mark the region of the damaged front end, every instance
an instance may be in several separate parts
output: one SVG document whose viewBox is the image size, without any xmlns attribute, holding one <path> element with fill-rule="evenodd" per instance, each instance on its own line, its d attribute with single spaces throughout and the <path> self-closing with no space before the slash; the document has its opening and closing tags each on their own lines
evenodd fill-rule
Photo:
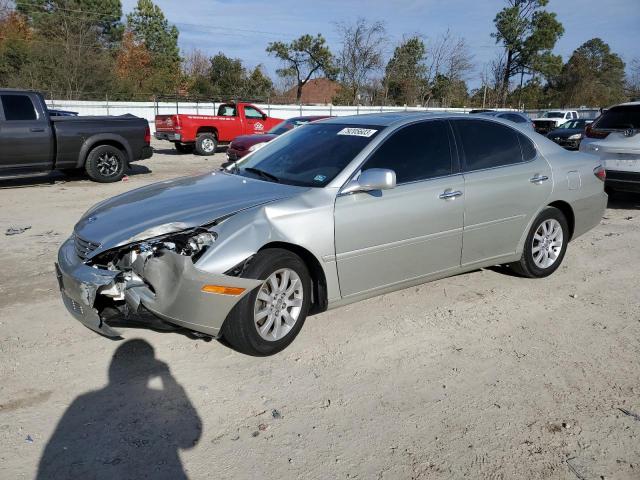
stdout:
<svg viewBox="0 0 640 480">
<path fill-rule="evenodd" d="M 216 242 L 217 234 L 208 226 L 163 234 L 160 229 L 152 233 L 161 234 L 145 240 L 135 236 L 130 243 L 87 257 L 86 242 L 75 235 L 65 242 L 60 249 L 56 269 L 64 303 L 70 313 L 87 327 L 107 337 L 119 338 L 121 333 L 113 327 L 140 327 L 161 330 L 185 329 L 199 336 L 217 337 L 224 321 L 234 305 L 261 282 L 229 275 L 210 273 L 197 268 L 197 260 Z"/>
</svg>

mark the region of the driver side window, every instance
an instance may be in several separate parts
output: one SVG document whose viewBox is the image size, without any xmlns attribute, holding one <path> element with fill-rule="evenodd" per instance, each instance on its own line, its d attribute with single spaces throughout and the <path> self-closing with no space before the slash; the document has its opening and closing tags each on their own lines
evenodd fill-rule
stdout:
<svg viewBox="0 0 640 480">
<path fill-rule="evenodd" d="M 258 109 L 251 107 L 247 106 L 244 108 L 245 116 L 246 118 L 255 119 L 261 119 L 263 118 L 263 114 L 257 110 Z"/>
<path fill-rule="evenodd" d="M 377 168 L 392 169 L 396 174 L 397 184 L 401 184 L 449 175 L 452 173 L 452 160 L 449 139 L 449 131 L 448 124 L 444 121 L 427 121 L 407 126 L 392 134 L 372 155 L 364 165 L 362 170 Z"/>
</svg>

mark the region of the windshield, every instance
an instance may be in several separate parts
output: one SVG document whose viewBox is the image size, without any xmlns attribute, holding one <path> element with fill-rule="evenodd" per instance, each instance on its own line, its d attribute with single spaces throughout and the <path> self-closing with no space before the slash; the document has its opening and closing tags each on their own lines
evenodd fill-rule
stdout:
<svg viewBox="0 0 640 480">
<path fill-rule="evenodd" d="M 567 122 L 566 122 L 559 127 L 559 128 L 564 129 L 580 129 L 584 128 L 586 124 L 586 120 L 572 120 Z"/>
<path fill-rule="evenodd" d="M 375 137 L 384 128 L 379 126 L 353 126 L 341 124 L 310 124 L 294 130 L 269 143 L 237 163 L 236 172 L 241 175 L 292 185 L 315 187 L 324 187 L 340 173 Z"/>
<path fill-rule="evenodd" d="M 551 112 L 547 112 L 542 115 L 542 118 L 558 118 L 556 117 L 564 118 L 564 114 L 563 112 L 555 111 L 549 111 Z"/>
<path fill-rule="evenodd" d="M 309 123 L 310 119 L 300 119 L 292 118 L 294 119 L 289 119 L 282 122 L 271 129 L 267 133 L 276 135 L 280 135 L 292 129 Z"/>
<path fill-rule="evenodd" d="M 613 107 L 606 111 L 594 125 L 595 128 L 602 129 L 617 129 L 640 128 L 640 104 L 638 105 L 629 105 Z"/>
</svg>

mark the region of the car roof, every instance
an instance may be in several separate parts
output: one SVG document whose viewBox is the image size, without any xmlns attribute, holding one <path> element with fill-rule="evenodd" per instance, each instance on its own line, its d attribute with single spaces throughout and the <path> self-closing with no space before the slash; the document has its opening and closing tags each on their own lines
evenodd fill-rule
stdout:
<svg viewBox="0 0 640 480">
<path fill-rule="evenodd" d="M 333 117 L 322 120 L 322 123 L 377 126 L 383 127 L 408 123 L 418 120 L 434 119 L 441 118 L 454 118 L 456 117 L 469 118 L 468 114 L 441 112 L 407 111 L 389 112 Z"/>
<path fill-rule="evenodd" d="M 506 114 L 513 114 L 521 116 L 526 116 L 520 112 L 514 111 L 491 111 L 489 112 L 484 112 L 478 113 L 478 115 L 491 116 L 498 116 Z"/>
</svg>

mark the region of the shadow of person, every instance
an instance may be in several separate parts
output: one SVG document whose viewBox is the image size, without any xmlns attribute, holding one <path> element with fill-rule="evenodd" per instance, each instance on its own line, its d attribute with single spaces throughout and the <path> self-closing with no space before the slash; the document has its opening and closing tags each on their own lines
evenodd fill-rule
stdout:
<svg viewBox="0 0 640 480">
<path fill-rule="evenodd" d="M 155 358 L 152 346 L 144 340 L 137 339 L 125 342 L 114 353 L 109 369 L 109 384 L 102 389 L 84 394 L 75 399 L 66 411 L 45 448 L 38 468 L 37 479 L 176 479 L 187 478 L 179 457 L 179 450 L 192 448 L 198 443 L 202 429 L 201 420 L 182 387 L 172 376 L 167 365 Z M 154 388 L 156 383 L 161 383 L 163 388 Z"/>
</svg>

